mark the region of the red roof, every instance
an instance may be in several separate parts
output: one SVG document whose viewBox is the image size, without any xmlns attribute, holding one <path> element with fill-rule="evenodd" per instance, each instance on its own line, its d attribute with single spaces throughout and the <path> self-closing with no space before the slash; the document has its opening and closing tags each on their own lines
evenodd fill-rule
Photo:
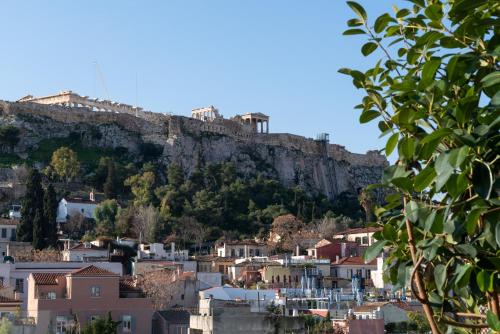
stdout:
<svg viewBox="0 0 500 334">
<path fill-rule="evenodd" d="M 57 285 L 57 279 L 66 275 L 66 273 L 32 273 L 36 285 Z"/>
<path fill-rule="evenodd" d="M 17 225 L 19 224 L 19 220 L 17 219 L 10 219 L 0 218 L 0 225 Z"/>
<path fill-rule="evenodd" d="M 96 276 L 103 277 L 118 277 L 119 275 L 107 270 L 98 267 L 93 265 L 92 265 L 76 270 L 70 273 L 72 274 L 69 274 L 73 277 L 92 277 Z"/>
<path fill-rule="evenodd" d="M 122 292 L 142 292 L 141 288 L 137 286 L 136 282 L 133 278 L 133 277 L 128 276 L 120 279 L 119 284 L 119 290 Z"/>
<path fill-rule="evenodd" d="M 337 263 L 336 261 L 332 262 L 332 265 L 377 265 L 377 260 L 375 259 L 368 263 L 366 263 L 364 259 L 362 257 L 358 256 L 352 256 L 354 257 L 349 257 L 341 258 Z"/>
</svg>

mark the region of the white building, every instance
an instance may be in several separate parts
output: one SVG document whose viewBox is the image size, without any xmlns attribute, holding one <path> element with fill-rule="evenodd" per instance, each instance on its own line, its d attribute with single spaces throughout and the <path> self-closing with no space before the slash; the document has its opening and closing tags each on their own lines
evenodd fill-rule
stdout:
<svg viewBox="0 0 500 334">
<path fill-rule="evenodd" d="M 82 199 L 66 199 L 64 198 L 59 201 L 57 212 L 57 216 L 56 221 L 59 223 L 64 223 L 73 215 L 82 214 L 85 218 L 89 219 L 94 217 L 94 211 L 99 203 L 95 201 L 92 194 L 90 200 Z"/>
<path fill-rule="evenodd" d="M 381 228 L 377 227 L 368 227 L 366 228 L 359 228 L 349 229 L 345 231 L 338 233 L 333 236 L 334 239 L 339 239 L 356 242 L 360 245 L 367 246 L 371 246 L 375 241 L 373 237 L 373 234 L 378 231 L 381 231 Z"/>
<path fill-rule="evenodd" d="M 165 250 L 163 243 L 140 244 L 138 251 L 138 259 L 164 260 L 177 261 L 184 261 L 188 260 L 189 256 L 188 250 L 175 250 L 175 242 L 171 242 L 170 249 Z"/>
<path fill-rule="evenodd" d="M 241 258 L 258 257 L 267 256 L 267 245 L 265 244 L 256 242 L 252 240 L 247 240 L 243 241 L 225 242 L 218 247 L 217 248 L 217 256 L 222 257 L 234 257 Z"/>
<path fill-rule="evenodd" d="M 103 261 L 109 260 L 109 250 L 105 248 L 99 247 L 89 242 L 84 242 L 71 247 L 69 247 L 69 243 L 65 243 L 65 249 L 62 251 L 63 261 L 76 262 Z"/>
<path fill-rule="evenodd" d="M 0 282 L 3 286 L 15 288 L 16 298 L 22 301 L 22 310 L 26 310 L 27 304 L 27 283 L 28 276 L 32 273 L 40 272 L 45 273 L 63 273 L 89 266 L 88 263 L 82 262 L 19 262 L 15 263 L 0 263 Z M 100 268 L 122 275 L 122 264 L 117 262 L 94 262 L 93 265 Z"/>
<path fill-rule="evenodd" d="M 12 219 L 20 219 L 21 217 L 21 205 L 18 205 L 14 204 L 13 206 L 12 204 L 9 210 L 9 218 Z"/>
<path fill-rule="evenodd" d="M 372 280 L 372 272 L 376 271 L 377 267 L 377 262 L 374 260 L 368 263 L 364 261 L 362 257 L 357 256 L 355 257 L 347 257 L 340 259 L 335 262 L 331 264 L 331 278 L 338 279 L 351 280 L 354 275 L 357 275 L 358 277 L 367 279 Z"/>
<path fill-rule="evenodd" d="M 19 220 L 15 219 L 8 219 L 0 218 L 0 253 L 2 257 L 7 255 L 7 247 L 10 242 L 16 240 L 16 231 Z"/>
</svg>

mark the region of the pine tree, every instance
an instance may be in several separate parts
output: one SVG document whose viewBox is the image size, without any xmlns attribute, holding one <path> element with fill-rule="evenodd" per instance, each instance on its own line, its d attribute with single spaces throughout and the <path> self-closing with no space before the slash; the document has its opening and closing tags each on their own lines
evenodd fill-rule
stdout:
<svg viewBox="0 0 500 334">
<path fill-rule="evenodd" d="M 38 250 L 41 249 L 45 248 L 44 227 L 44 222 L 43 211 L 39 210 L 41 211 L 36 212 L 33 222 L 32 238 L 32 242 L 33 248 Z"/>
<path fill-rule="evenodd" d="M 108 171 L 106 180 L 104 186 L 104 191 L 106 199 L 116 199 L 117 195 L 117 181 L 116 170 L 114 161 L 110 159 L 108 162 L 107 167 Z"/>
<path fill-rule="evenodd" d="M 29 173 L 26 187 L 27 187 L 25 195 L 21 202 L 22 207 L 21 210 L 21 218 L 19 226 L 17 230 L 17 240 L 25 242 L 33 242 L 33 225 L 35 217 L 37 213 L 43 218 L 43 201 L 44 193 L 41 182 L 41 176 L 37 169 L 32 169 Z"/>
<path fill-rule="evenodd" d="M 44 197 L 43 209 L 44 219 L 46 224 L 43 230 L 46 243 L 47 246 L 55 247 L 57 240 L 57 225 L 56 220 L 58 203 L 57 202 L 56 193 L 52 184 L 49 184 L 45 192 Z"/>
</svg>

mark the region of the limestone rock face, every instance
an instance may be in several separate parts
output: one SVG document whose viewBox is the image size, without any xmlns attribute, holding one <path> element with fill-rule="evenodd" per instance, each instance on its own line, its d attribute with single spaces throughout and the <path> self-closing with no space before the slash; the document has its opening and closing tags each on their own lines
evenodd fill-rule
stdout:
<svg viewBox="0 0 500 334">
<path fill-rule="evenodd" d="M 153 143 L 163 148 L 163 152 L 160 158 L 166 164 L 177 161 L 189 175 L 198 163 L 217 163 L 229 161 L 233 162 L 239 172 L 245 175 L 253 175 L 260 173 L 277 178 L 286 186 L 301 186 L 311 194 L 323 194 L 331 199 L 343 192 L 357 193 L 359 189 L 369 184 L 379 182 L 384 168 L 388 165 L 387 159 L 376 152 L 370 151 L 365 154 L 356 154 L 349 152 L 342 146 L 314 140 L 290 134 L 255 134 L 229 120 L 205 122 L 185 117 L 146 112 L 135 115 L 125 113 L 93 112 L 84 109 L 26 103 L 0 101 L 0 125 L 11 124 L 20 128 L 22 133 L 20 142 L 13 148 L 14 152 L 21 156 L 47 138 L 64 138 L 77 134 L 85 146 L 104 148 L 126 148 L 132 154 L 137 154 L 141 143 Z"/>
</svg>

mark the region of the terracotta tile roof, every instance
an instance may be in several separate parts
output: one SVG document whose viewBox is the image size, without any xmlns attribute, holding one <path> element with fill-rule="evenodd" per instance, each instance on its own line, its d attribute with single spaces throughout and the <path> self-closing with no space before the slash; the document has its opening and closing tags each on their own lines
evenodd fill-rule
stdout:
<svg viewBox="0 0 500 334">
<path fill-rule="evenodd" d="M 71 276 L 76 277 L 96 277 L 94 276 L 103 277 L 118 277 L 119 275 L 107 270 L 98 267 L 93 265 L 91 265 L 74 271 L 70 273 Z"/>
<path fill-rule="evenodd" d="M 375 259 L 368 263 L 365 263 L 364 259 L 360 256 L 355 256 L 351 257 L 340 258 L 338 262 L 335 261 L 330 264 L 335 265 L 369 265 L 373 266 L 377 265 L 377 260 Z"/>
<path fill-rule="evenodd" d="M 36 285 L 57 285 L 57 279 L 66 275 L 66 273 L 32 273 L 32 275 Z"/>
<path fill-rule="evenodd" d="M 379 231 L 383 230 L 382 229 L 381 227 L 368 227 L 364 228 L 355 228 L 346 230 L 342 232 L 337 233 L 334 235 L 343 235 L 352 234 L 367 233 L 371 233 Z"/>
<path fill-rule="evenodd" d="M 19 224 L 19 220 L 17 219 L 10 219 L 0 218 L 0 225 L 17 225 Z"/>
<path fill-rule="evenodd" d="M 360 306 L 358 306 L 354 307 L 353 311 L 355 312 L 364 313 L 371 312 L 375 310 L 379 307 L 382 307 L 387 304 L 391 304 L 388 302 L 374 302 L 372 303 L 366 303 Z"/>
<path fill-rule="evenodd" d="M 119 284 L 119 288 L 120 292 L 142 292 L 142 289 L 136 285 L 136 279 L 135 281 L 133 277 L 128 276 L 120 279 Z"/>
</svg>

